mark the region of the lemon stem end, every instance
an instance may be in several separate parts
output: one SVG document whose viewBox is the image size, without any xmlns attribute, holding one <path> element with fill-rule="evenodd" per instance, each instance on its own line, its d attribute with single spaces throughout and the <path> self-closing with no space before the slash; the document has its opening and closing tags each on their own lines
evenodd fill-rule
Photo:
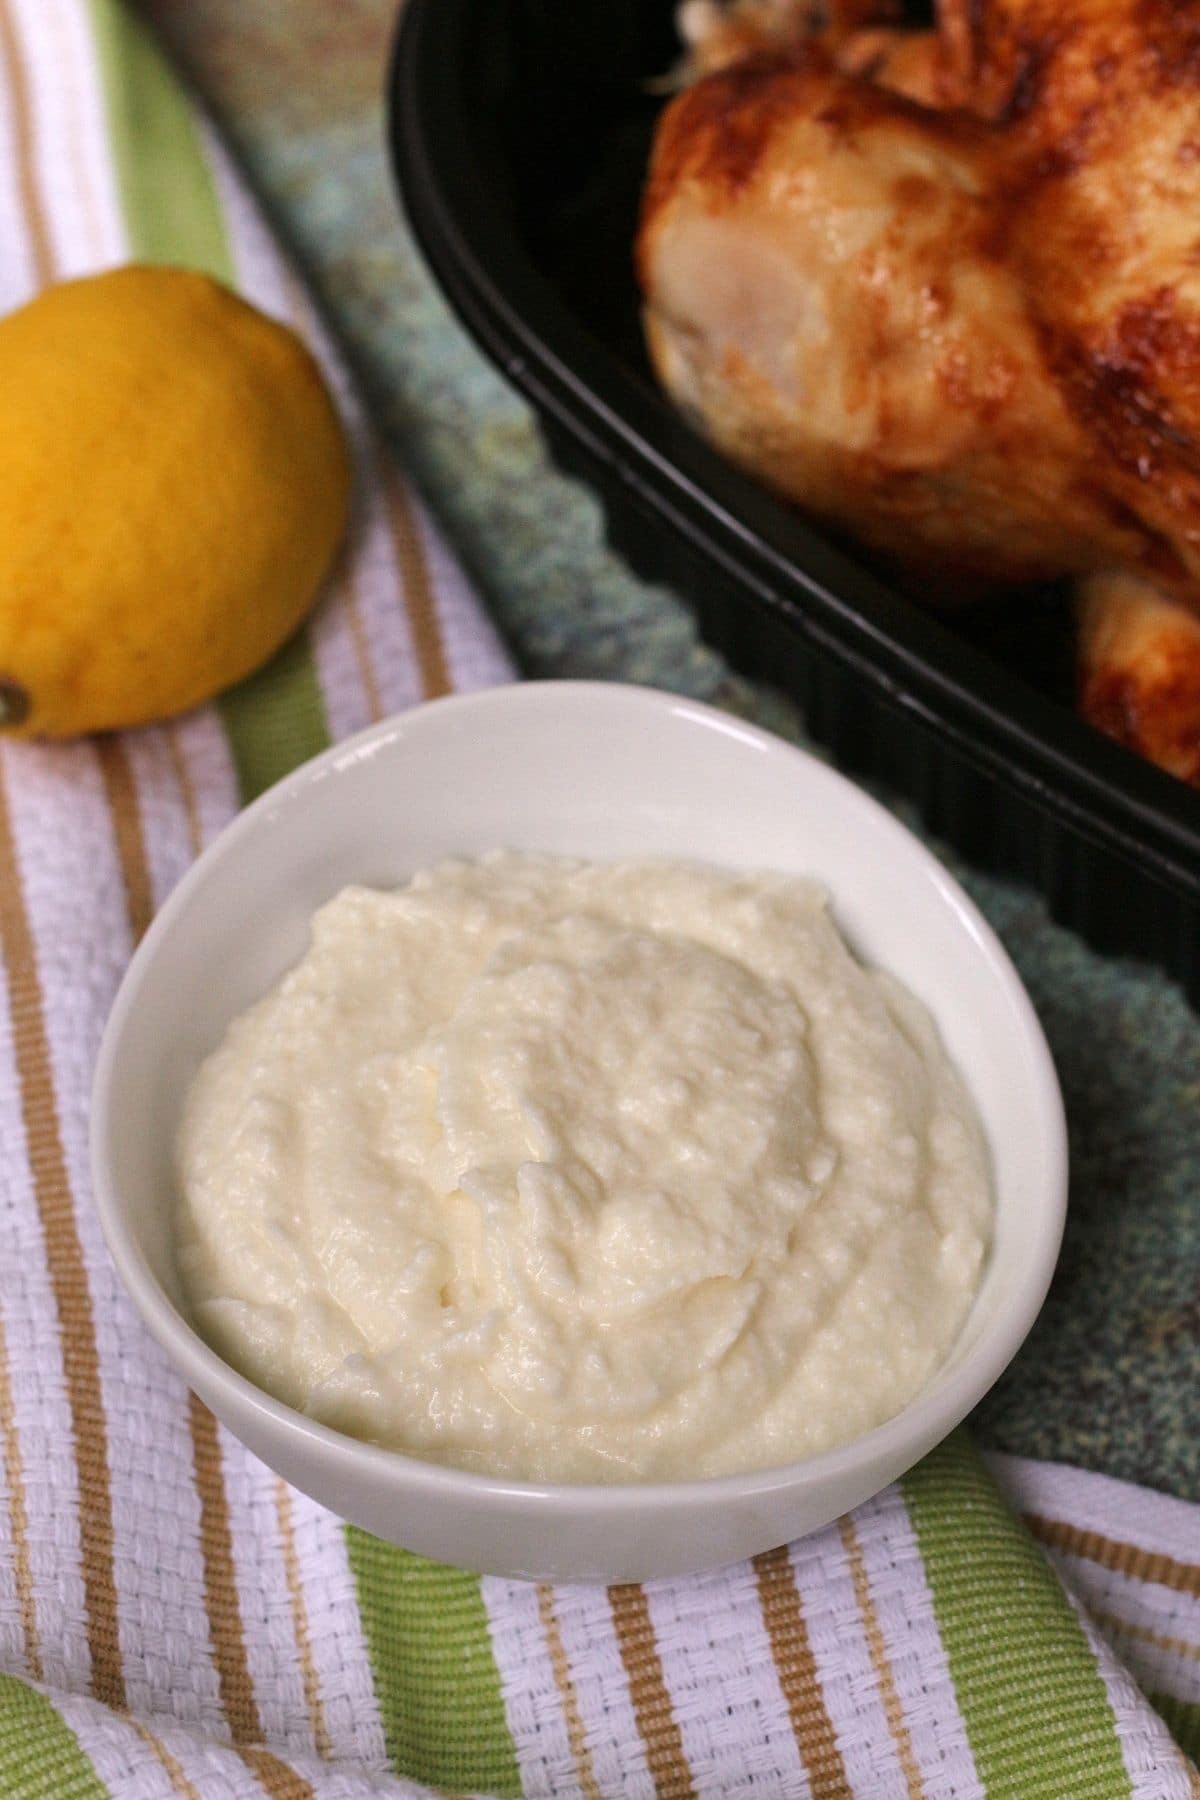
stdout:
<svg viewBox="0 0 1200 1800">
<path fill-rule="evenodd" d="M 30 703 L 28 693 L 20 684 L 10 678 L 0 676 L 0 729 L 17 726 L 24 722 L 30 710 Z"/>
</svg>

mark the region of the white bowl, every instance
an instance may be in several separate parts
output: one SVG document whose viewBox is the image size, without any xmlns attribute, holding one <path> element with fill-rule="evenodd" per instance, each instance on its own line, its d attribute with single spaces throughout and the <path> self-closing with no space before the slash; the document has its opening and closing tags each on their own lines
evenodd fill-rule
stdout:
<svg viewBox="0 0 1200 1800">
<path fill-rule="evenodd" d="M 99 1214 L 118 1270 L 151 1331 L 211 1410 L 267 1464 L 335 1512 L 424 1555 L 490 1573 L 567 1580 L 647 1580 L 742 1558 L 819 1527 L 872 1495 L 925 1454 L 978 1402 L 1014 1356 L 1042 1304 L 1060 1245 L 1066 1198 L 1066 1138 L 1060 1093 L 1045 1040 L 1019 980 L 993 933 L 948 873 L 889 813 L 817 760 L 724 714 L 664 693 L 609 684 L 524 684 L 436 702 L 376 726 L 308 763 L 242 813 L 200 859 L 155 919 L 122 984 L 103 1040 L 93 1094 L 92 1157 Z M 231 1021 L 304 953 L 312 911 L 349 881 L 391 887 L 440 857 L 500 846 L 603 857 L 666 855 L 813 875 L 828 885 L 841 929 L 864 958 L 890 970 L 926 1002 L 975 1098 L 991 1148 L 996 1198 L 995 1239 L 980 1292 L 953 1352 L 930 1386 L 891 1421 L 838 1449 L 772 1470 L 700 1481 L 605 1487 L 531 1484 L 464 1473 L 359 1442 L 305 1418 L 232 1371 L 192 1328 L 184 1310 L 172 1252 L 173 1146 L 183 1098 L 196 1069 Z"/>
</svg>

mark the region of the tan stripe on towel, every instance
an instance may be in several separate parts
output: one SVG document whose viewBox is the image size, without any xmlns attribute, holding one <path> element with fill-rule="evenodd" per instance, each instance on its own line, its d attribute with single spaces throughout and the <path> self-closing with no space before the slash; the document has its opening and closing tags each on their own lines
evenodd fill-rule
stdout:
<svg viewBox="0 0 1200 1800">
<path fill-rule="evenodd" d="M 314 1800 L 314 1791 L 307 1780 L 265 1748 L 247 1745 L 238 1747 L 242 1760 L 255 1775 L 273 1800 Z"/>
<path fill-rule="evenodd" d="M 1157 1583 L 1178 1592 L 1200 1597 L 1200 1566 L 1181 1562 L 1167 1555 L 1146 1550 L 1067 1523 L 1030 1513 L 1023 1516 L 1032 1534 L 1049 1548 L 1080 1557 L 1106 1569 L 1140 1581 Z"/>
<path fill-rule="evenodd" d="M 182 746 L 178 727 L 174 721 L 169 721 L 163 729 L 172 768 L 184 808 L 189 846 L 193 860 L 199 856 L 203 847 L 203 834 L 195 789 Z"/>
<path fill-rule="evenodd" d="M 924 1800 L 925 1790 L 901 1703 L 882 1630 L 875 1607 L 861 1546 L 851 1518 L 847 1514 L 839 1522 L 839 1534 L 848 1559 L 856 1600 L 862 1617 L 870 1658 L 878 1681 L 885 1716 L 897 1753 L 909 1800 Z"/>
<path fill-rule="evenodd" d="M 121 738 L 114 734 L 105 734 L 94 739 L 112 825 L 123 885 L 131 940 L 136 946 L 148 927 L 154 912 L 153 888 L 147 860 L 145 841 L 137 793 L 127 750 Z"/>
<path fill-rule="evenodd" d="M 24 1473 L 12 1393 L 10 1368 L 3 1318 L 0 1316 L 0 1428 L 4 1441 L 4 1463 L 12 1546 L 14 1579 L 23 1637 L 26 1666 L 32 1679 L 41 1682 L 43 1675 L 29 1549 Z"/>
<path fill-rule="evenodd" d="M 234 1570 L 232 1535 L 215 1419 L 195 1394 L 188 1394 L 194 1476 L 201 1507 L 201 1541 L 207 1618 L 224 1710 L 237 1751 L 267 1791 L 278 1800 L 302 1800 L 312 1792 L 309 1783 L 260 1745 L 262 1730 L 247 1656 Z M 97 740 L 119 858 L 132 937 L 136 944 L 153 914 L 153 890 L 134 779 L 125 746 L 118 736 Z M 285 1540 L 285 1563 L 305 1687 L 318 1752 L 325 1754 L 329 1744 L 313 1665 L 302 1593 L 297 1603 L 298 1567 L 292 1542 L 290 1564 Z M 194 793 L 178 744 L 175 771 L 189 819 L 189 835 L 194 843 L 198 833 Z"/>
<path fill-rule="evenodd" d="M 310 1791 L 288 1768 L 264 1751 L 251 1764 L 246 1753 L 263 1736 L 245 1644 L 234 1570 L 232 1535 L 215 1419 L 195 1394 L 188 1396 L 195 1480 L 201 1508 L 201 1541 L 206 1609 L 223 1708 L 236 1748 L 271 1793 L 300 1794 Z M 96 741 L 122 877 L 131 937 L 137 944 L 153 914 L 153 892 L 136 789 L 125 745 L 118 736 L 107 736 Z"/>
<path fill-rule="evenodd" d="M 246 1648 L 235 1577 L 232 1535 L 215 1419 L 195 1394 L 188 1396 L 195 1480 L 201 1508 L 201 1543 L 206 1611 L 223 1707 L 237 1753 L 274 1800 L 308 1800 L 311 1785 L 259 1744 L 263 1735 Z M 121 871 L 131 936 L 136 945 L 153 915 L 153 890 L 135 782 L 124 742 L 115 734 L 96 740 Z M 186 808 L 194 799 L 181 756 L 176 769 Z"/>
<path fill-rule="evenodd" d="M 43 288 L 54 279 L 55 269 L 48 224 L 37 189 L 34 158 L 34 140 L 29 84 L 8 0 L 0 0 L 0 58 L 10 97 L 18 195 L 28 235 L 36 281 Z"/>
<path fill-rule="evenodd" d="M 161 1740 L 144 1723 L 130 1715 L 127 1721 L 154 1755 L 166 1773 L 181 1800 L 201 1800 L 201 1796 L 187 1776 L 177 1759 Z"/>
<path fill-rule="evenodd" d="M 333 577 L 336 601 L 344 606 L 357 670 L 370 723 L 376 722 L 385 715 L 369 639 L 362 616 L 355 571 L 357 545 L 356 534 L 365 535 L 368 528 L 369 495 L 364 491 L 352 495 L 352 507 L 356 508 L 358 516 L 351 519 L 349 540 L 343 545 Z M 314 354 L 322 328 L 315 306 L 291 264 L 286 262 L 283 271 L 290 321 Z M 362 424 L 356 410 L 350 419 L 343 419 L 343 426 L 355 444 Z"/>
<path fill-rule="evenodd" d="M 694 1800 L 695 1792 L 665 1679 L 644 1589 L 635 1583 L 609 1587 L 608 1595 L 620 1653 L 626 1674 L 633 1710 L 659 1800 Z"/>
<path fill-rule="evenodd" d="M 542 1582 L 537 1588 L 538 1609 L 560 1701 L 580 1789 L 586 1800 L 600 1800 L 600 1791 L 595 1775 L 591 1754 L 587 1742 L 577 1695 L 554 1604 L 553 1589 Z"/>
<path fill-rule="evenodd" d="M 201 1511 L 201 1539 L 206 1610 L 223 1709 L 239 1754 L 270 1794 L 292 1800 L 311 1794 L 310 1785 L 267 1750 L 259 1748 L 262 1732 L 245 1643 L 234 1569 L 232 1535 L 215 1419 L 195 1394 L 188 1395 L 194 1473 Z M 135 781 L 125 744 L 115 733 L 95 740 L 122 878 L 131 938 L 136 945 L 148 925 L 154 910 L 153 889 Z M 193 845 L 199 834 L 194 792 L 174 731 L 167 730 Z"/>
<path fill-rule="evenodd" d="M 796 1742 L 816 1800 L 852 1794 L 824 1698 L 788 1549 L 783 1546 L 755 1557 L 753 1563 L 757 1579 L 761 1609 Z"/>
<path fill-rule="evenodd" d="M 124 1709 L 125 1689 L 118 1635 L 107 1431 L 99 1373 L 92 1302 L 61 1141 L 46 1033 L 43 999 L 13 840 L 6 791 L 0 778 L 0 944 L 8 972 L 10 1010 L 27 1150 L 60 1326 L 61 1350 L 79 1471 L 81 1552 L 87 1636 L 92 1662 L 92 1692 L 107 1705 Z"/>
<path fill-rule="evenodd" d="M 317 1669 L 313 1655 L 309 1622 L 293 1522 L 291 1491 L 282 1478 L 276 1478 L 276 1509 L 295 1637 L 307 1709 L 315 1748 L 320 1757 L 328 1757 L 331 1747 Z"/>
<path fill-rule="evenodd" d="M 93 1695 L 109 1706 L 124 1709 L 125 1689 L 118 1633 L 108 1446 L 90 1290 L 63 1153 L 45 1026 L 43 997 L 15 853 L 6 795 L 0 781 L 0 942 L 8 970 L 13 1033 L 28 1154 L 60 1328 L 61 1349 L 78 1466 L 81 1557 Z M 37 279 L 44 286 L 56 274 L 49 224 L 37 183 L 30 92 L 11 9 L 0 0 L 0 55 L 11 99 L 19 197 Z"/>
<path fill-rule="evenodd" d="M 345 553 L 343 561 L 343 568 L 338 585 L 339 594 L 345 606 L 357 668 L 366 703 L 369 721 L 374 724 L 384 716 L 383 704 L 372 660 L 368 636 L 362 616 L 355 578 L 352 553 Z"/>
<path fill-rule="evenodd" d="M 1152 1628 L 1131 1622 L 1112 1612 L 1087 1604 L 1086 1609 L 1089 1616 L 1095 1623 L 1111 1634 L 1125 1636 L 1137 1642 L 1142 1642 L 1187 1659 L 1200 1661 L 1200 1644 L 1183 1638 L 1157 1631 Z"/>
<path fill-rule="evenodd" d="M 262 1727 L 249 1666 L 236 1583 L 232 1532 L 215 1418 L 195 1393 L 189 1395 L 190 1422 L 196 1483 L 201 1507 L 200 1525 L 206 1611 L 223 1710 L 236 1748 L 244 1761 L 275 1800 L 307 1800 L 312 1792 L 309 1783 L 261 1745 Z"/>
<path fill-rule="evenodd" d="M 415 511 L 404 478 L 385 453 L 380 451 L 379 466 L 406 609 L 424 698 L 431 699 L 450 693 L 452 685 L 434 599 L 433 588 Z"/>
<path fill-rule="evenodd" d="M 352 497 L 359 516 L 351 521 L 349 541 L 343 546 L 333 578 L 336 601 L 344 606 L 350 633 L 356 668 L 362 688 L 369 721 L 373 723 L 382 718 L 384 711 L 373 662 L 369 639 L 362 617 L 355 576 L 356 532 L 365 535 L 368 525 L 368 496 L 365 492 Z M 287 298 L 289 321 L 315 354 L 322 327 L 315 305 L 289 260 L 283 267 L 283 282 Z M 360 420 L 356 411 L 350 419 L 343 418 L 343 425 L 353 442 L 357 437 Z"/>
<path fill-rule="evenodd" d="M 215 1418 L 195 1393 L 188 1395 L 195 1478 L 200 1500 L 200 1532 L 203 1563 L 205 1603 L 222 1705 L 235 1745 L 252 1744 L 260 1740 L 262 1732 L 245 1643 L 235 1577 L 232 1535 Z"/>
</svg>

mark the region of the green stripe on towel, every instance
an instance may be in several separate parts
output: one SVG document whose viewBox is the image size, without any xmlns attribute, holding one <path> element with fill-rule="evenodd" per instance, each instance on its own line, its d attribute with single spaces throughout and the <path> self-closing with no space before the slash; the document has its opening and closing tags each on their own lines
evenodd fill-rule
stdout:
<svg viewBox="0 0 1200 1800">
<path fill-rule="evenodd" d="M 1038 1800 L 1121 1800 L 1131 1792 L 1113 1714 L 1092 1651 L 1058 1581 L 1033 1540 L 1011 1514 L 963 1432 L 957 1432 L 903 1479 L 902 1490 L 923 1560 L 937 1620 L 976 1767 L 989 1799 Z"/>
<path fill-rule="evenodd" d="M 217 190 L 187 98 L 151 35 L 120 0 L 88 0 L 101 68 L 109 130 L 127 234 L 135 258 L 195 268 L 236 288 L 234 260 Z M 218 705 L 228 737 L 243 803 L 250 800 L 301 762 L 327 746 L 329 734 L 307 631 L 301 630 L 264 669 L 220 698 Z"/>
<path fill-rule="evenodd" d="M 398 1774 L 462 1792 L 520 1795 L 521 1785 L 478 1577 L 393 1548 L 351 1525 L 346 1536 L 390 1760 Z"/>
<path fill-rule="evenodd" d="M 302 630 L 263 668 L 223 695 L 218 703 L 229 743 L 243 803 L 251 800 L 304 761 L 328 745 L 329 734 L 307 633 Z"/>
<path fill-rule="evenodd" d="M 98 50 L 110 139 L 124 217 L 132 251 L 141 260 L 189 267 L 209 274 L 231 286 L 235 285 L 233 265 L 216 191 L 188 103 L 148 30 L 120 0 L 87 0 Z"/>
<path fill-rule="evenodd" d="M 1158 1713 L 1177 1742 L 1194 1763 L 1200 1764 L 1200 1701 L 1187 1700 L 1155 1691 L 1147 1693 L 1147 1697 Z"/>
<path fill-rule="evenodd" d="M 106 1800 L 107 1793 L 73 1733 L 50 1702 L 42 1694 L 15 1676 L 0 1672 L 0 1793 L 8 1800 Z"/>
</svg>

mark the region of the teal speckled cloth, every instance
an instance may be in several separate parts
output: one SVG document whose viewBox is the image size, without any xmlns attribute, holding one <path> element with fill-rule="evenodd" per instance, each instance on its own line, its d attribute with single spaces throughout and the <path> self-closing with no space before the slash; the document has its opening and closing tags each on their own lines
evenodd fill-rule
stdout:
<svg viewBox="0 0 1200 1800">
<path fill-rule="evenodd" d="M 382 84 L 393 10 L 390 0 L 190 0 L 149 0 L 148 8 L 202 90 L 339 328 L 386 426 L 420 476 L 529 674 L 615 678 L 657 684 L 723 705 L 800 740 L 803 720 L 784 698 L 740 679 L 697 639 L 688 610 L 674 594 L 639 583 L 605 546 L 600 511 L 586 490 L 556 474 L 527 408 L 474 349 L 441 300 L 399 217 L 386 161 Z M 1069 1461 L 1198 1499 L 1200 1492 L 1200 1024 L 1173 985 L 1155 972 L 1099 958 L 1052 923 L 1034 892 L 977 875 L 946 855 L 1000 933 L 1030 989 L 1057 1061 L 1070 1119 L 1073 1165 L 1070 1220 L 1060 1269 L 1041 1319 L 1018 1360 L 975 1417 L 984 1443 L 1031 1456 Z"/>
</svg>

